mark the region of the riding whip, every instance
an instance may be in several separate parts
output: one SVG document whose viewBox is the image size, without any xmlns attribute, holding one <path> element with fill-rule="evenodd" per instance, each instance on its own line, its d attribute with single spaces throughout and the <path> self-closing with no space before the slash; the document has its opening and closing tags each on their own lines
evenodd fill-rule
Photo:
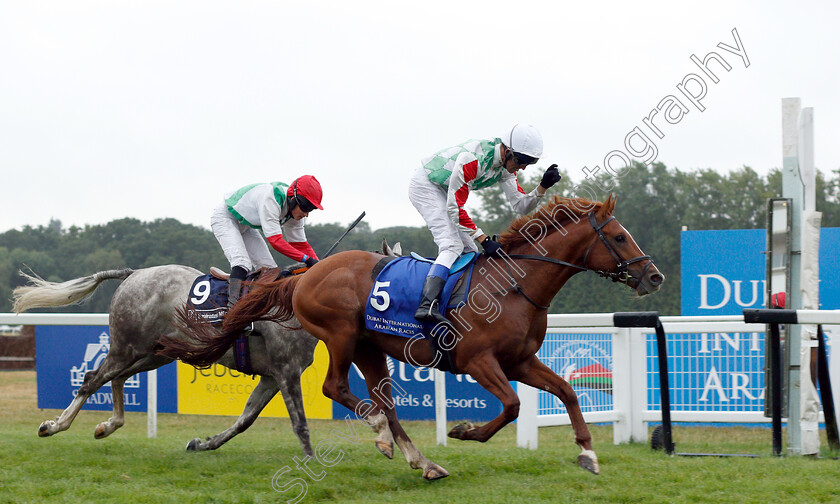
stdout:
<svg viewBox="0 0 840 504">
<path fill-rule="evenodd" d="M 358 217 L 339 238 L 321 258 L 325 258 L 329 256 L 339 244 L 354 227 L 365 217 L 366 213 L 363 211 Z"/>
</svg>

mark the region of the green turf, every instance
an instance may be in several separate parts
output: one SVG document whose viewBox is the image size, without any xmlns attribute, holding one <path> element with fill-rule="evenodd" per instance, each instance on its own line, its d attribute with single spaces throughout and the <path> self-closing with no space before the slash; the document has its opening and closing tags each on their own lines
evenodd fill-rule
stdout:
<svg viewBox="0 0 840 504">
<path fill-rule="evenodd" d="M 109 412 L 81 412 L 70 430 L 43 440 L 36 435 L 39 422 L 56 417 L 59 411 L 36 409 L 34 372 L 4 372 L 0 374 L 0 502 L 185 502 L 283 502 L 296 496 L 301 489 L 294 478 L 307 482 L 307 491 L 301 502 L 387 502 L 524 503 L 536 502 L 637 503 L 713 503 L 840 502 L 840 461 L 830 458 L 770 457 L 770 431 L 762 428 L 702 428 L 674 427 L 678 451 L 705 451 L 762 454 L 759 459 L 667 457 L 643 444 L 613 446 L 611 426 L 596 426 L 591 429 L 603 474 L 597 477 L 575 466 L 577 452 L 570 426 L 540 429 L 540 450 L 532 451 L 515 448 L 515 426 L 508 426 L 486 444 L 450 440 L 448 447 L 436 447 L 432 422 L 405 422 L 404 426 L 421 452 L 451 472 L 448 478 L 428 483 L 397 454 L 394 460 L 385 459 L 374 449 L 372 431 L 356 423 L 362 442 L 336 441 L 343 456 L 330 468 L 311 460 L 308 465 L 319 481 L 296 468 L 294 458 L 303 456 L 286 419 L 259 419 L 252 428 L 216 452 L 186 453 L 183 448 L 192 437 L 213 435 L 228 427 L 234 418 L 160 414 L 158 438 L 146 439 L 146 414 L 128 413 L 126 425 L 106 440 L 93 439 L 95 424 L 108 418 Z M 343 422 L 314 420 L 309 423 L 314 444 L 338 439 L 331 430 L 348 431 Z M 290 470 L 275 477 L 275 487 L 289 486 L 287 493 L 277 492 L 272 486 L 272 478 L 286 467 Z M 335 450 L 328 458 L 338 458 Z"/>
</svg>

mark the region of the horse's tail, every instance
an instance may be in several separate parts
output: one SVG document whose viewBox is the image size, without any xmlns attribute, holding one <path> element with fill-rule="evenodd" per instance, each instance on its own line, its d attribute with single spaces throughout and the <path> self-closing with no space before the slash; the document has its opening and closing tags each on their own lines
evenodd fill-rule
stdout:
<svg viewBox="0 0 840 504">
<path fill-rule="evenodd" d="M 300 278 L 299 275 L 275 280 L 263 280 L 259 279 L 252 284 L 250 292 L 241 298 L 225 316 L 220 330 L 204 321 L 189 307 L 185 305 L 176 310 L 175 325 L 187 338 L 162 337 L 159 342 L 160 348 L 158 353 L 198 367 L 206 367 L 211 365 L 222 357 L 251 322 L 262 320 L 285 322 L 295 317 L 292 308 L 292 295 Z"/>
<path fill-rule="evenodd" d="M 17 313 L 36 308 L 59 307 L 79 303 L 88 297 L 98 288 L 99 284 L 107 280 L 114 279 L 123 280 L 132 274 L 134 270 L 128 269 L 101 271 L 89 276 L 59 283 L 46 281 L 35 274 L 30 275 L 20 270 L 20 275 L 27 279 L 29 285 L 19 286 L 13 290 L 13 310 Z"/>
</svg>

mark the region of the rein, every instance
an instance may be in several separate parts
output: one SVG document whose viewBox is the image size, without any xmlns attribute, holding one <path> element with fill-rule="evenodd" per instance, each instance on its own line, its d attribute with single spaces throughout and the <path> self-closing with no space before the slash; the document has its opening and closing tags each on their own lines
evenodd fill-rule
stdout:
<svg viewBox="0 0 840 504">
<path fill-rule="evenodd" d="M 507 257 L 514 259 L 536 260 L 573 268 L 583 271 L 591 271 L 604 278 L 609 278 L 614 282 L 618 282 L 626 284 L 630 277 L 628 269 L 629 265 L 642 261 L 651 259 L 649 255 L 642 255 L 629 260 L 624 260 L 618 251 L 608 241 L 602 230 L 608 223 L 615 219 L 613 215 L 599 225 L 595 216 L 595 212 L 590 212 L 589 221 L 600 240 L 616 262 L 616 271 L 595 270 L 586 266 L 587 260 L 595 242 L 590 245 L 584 256 L 583 266 L 544 256 L 521 254 L 508 254 Z M 518 283 L 514 279 L 507 264 L 506 269 L 513 286 L 498 292 L 514 291 L 520 294 L 535 307 L 541 310 L 547 310 L 551 306 L 544 306 L 537 303 L 526 294 Z M 650 266 L 652 262 L 645 267 L 645 272 Z"/>
</svg>

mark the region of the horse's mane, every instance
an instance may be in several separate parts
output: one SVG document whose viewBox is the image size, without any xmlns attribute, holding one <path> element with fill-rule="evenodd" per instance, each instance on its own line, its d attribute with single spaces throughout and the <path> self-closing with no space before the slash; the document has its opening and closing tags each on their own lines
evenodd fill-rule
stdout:
<svg viewBox="0 0 840 504">
<path fill-rule="evenodd" d="M 552 200 L 542 205 L 531 214 L 521 216 L 515 219 L 506 231 L 500 235 L 499 241 L 505 250 L 509 251 L 522 244 L 531 243 L 528 238 L 534 239 L 538 238 L 537 234 L 543 229 L 550 233 L 558 227 L 573 221 L 576 222 L 585 217 L 591 212 L 600 208 L 603 203 L 593 201 L 583 198 L 563 198 L 556 194 Z"/>
</svg>

